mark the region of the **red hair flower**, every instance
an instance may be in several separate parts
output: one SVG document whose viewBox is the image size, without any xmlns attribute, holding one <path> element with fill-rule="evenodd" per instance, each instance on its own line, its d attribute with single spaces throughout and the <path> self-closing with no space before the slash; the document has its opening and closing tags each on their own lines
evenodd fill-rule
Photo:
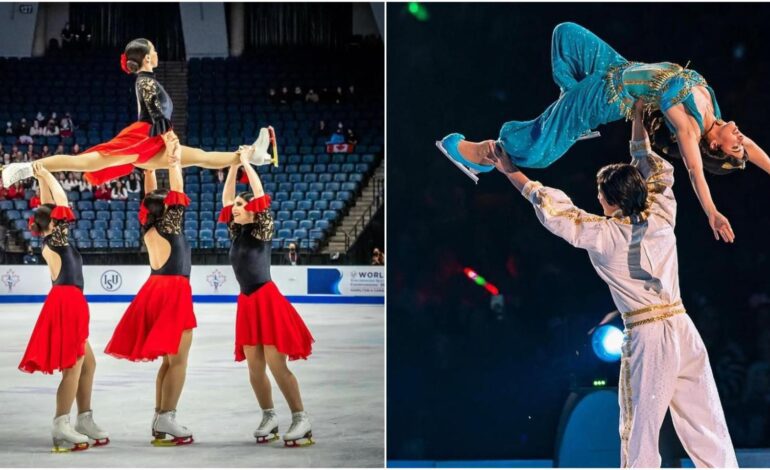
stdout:
<svg viewBox="0 0 770 470">
<path fill-rule="evenodd" d="M 147 217 L 149 212 L 143 202 L 141 203 L 138 214 L 138 218 L 141 224 L 144 225 L 147 223 Z"/>
<path fill-rule="evenodd" d="M 121 53 L 120 60 L 121 68 L 126 74 L 130 74 L 132 73 L 129 69 L 127 65 L 127 57 L 125 53 Z"/>
<path fill-rule="evenodd" d="M 40 236 L 39 232 L 35 231 L 32 229 L 34 224 L 35 224 L 35 217 L 36 216 L 32 215 L 28 218 L 28 228 L 34 237 L 35 236 Z"/>
</svg>

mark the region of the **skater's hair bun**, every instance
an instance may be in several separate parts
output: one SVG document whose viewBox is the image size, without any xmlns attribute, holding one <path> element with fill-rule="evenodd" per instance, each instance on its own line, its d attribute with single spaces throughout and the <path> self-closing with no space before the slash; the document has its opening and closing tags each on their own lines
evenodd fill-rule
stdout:
<svg viewBox="0 0 770 470">
<path fill-rule="evenodd" d="M 653 150 L 665 157 L 672 159 L 678 159 L 682 158 L 676 138 L 665 123 L 663 112 L 656 111 L 644 116 L 644 126 L 649 136 Z M 737 158 L 718 149 L 711 149 L 705 136 L 698 142 L 704 170 L 716 175 L 724 175 L 740 169 L 745 169 L 748 154 L 744 153 L 743 159 Z"/>
<path fill-rule="evenodd" d="M 629 164 L 622 164 L 618 163 L 605 166 L 598 171 L 597 178 L 598 186 L 607 202 L 620 208 L 624 216 L 632 217 L 638 216 L 648 207 L 647 200 L 648 192 L 646 182 L 637 168 Z"/>
<path fill-rule="evenodd" d="M 142 231 L 145 232 L 151 228 L 162 219 L 165 209 L 165 199 L 168 194 L 168 190 L 164 189 L 157 189 L 146 195 L 142 203 L 147 211 L 147 215 L 146 220 L 142 227 Z"/>
<path fill-rule="evenodd" d="M 137 73 L 146 55 L 150 53 L 151 50 L 150 41 L 143 38 L 135 39 L 129 42 L 126 47 L 124 52 L 126 59 L 126 69 L 131 73 Z"/>
<path fill-rule="evenodd" d="M 55 204 L 48 203 L 38 206 L 33 215 L 33 220 L 29 227 L 30 231 L 42 235 L 44 231 L 48 230 L 52 220 L 51 215 L 52 211 L 56 208 Z"/>
</svg>

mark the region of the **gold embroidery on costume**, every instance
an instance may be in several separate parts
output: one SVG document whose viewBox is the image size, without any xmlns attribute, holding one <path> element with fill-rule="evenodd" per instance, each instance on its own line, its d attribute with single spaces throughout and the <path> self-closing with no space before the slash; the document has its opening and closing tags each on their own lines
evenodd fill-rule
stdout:
<svg viewBox="0 0 770 470">
<path fill-rule="evenodd" d="M 160 232 L 170 235 L 178 235 L 182 233 L 182 224 L 184 212 L 184 206 L 179 205 L 175 205 L 168 208 L 166 211 L 157 227 Z"/>
<path fill-rule="evenodd" d="M 573 206 L 567 209 L 561 210 L 556 208 L 551 198 L 548 194 L 537 193 L 538 204 L 542 210 L 552 217 L 564 217 L 570 219 L 576 224 L 596 222 L 601 222 L 607 220 L 607 218 L 585 213 Z"/>
</svg>

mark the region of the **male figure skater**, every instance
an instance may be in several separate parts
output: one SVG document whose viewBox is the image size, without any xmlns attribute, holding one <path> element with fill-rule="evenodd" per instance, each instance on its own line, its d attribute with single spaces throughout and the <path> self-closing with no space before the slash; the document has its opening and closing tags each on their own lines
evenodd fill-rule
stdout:
<svg viewBox="0 0 770 470">
<path fill-rule="evenodd" d="M 564 192 L 528 179 L 499 148 L 485 163 L 495 165 L 534 207 L 537 217 L 546 228 L 572 245 L 586 250 L 597 273 L 607 284 L 625 325 L 619 385 L 621 460 L 621 467 L 659 467 L 661 463 L 658 447 L 659 433 L 666 410 L 670 408 L 676 431 L 686 451 L 698 467 L 737 467 L 737 462 L 704 344 L 682 303 L 680 295 L 675 233 L 676 202 L 672 188 L 674 182 L 673 167 L 652 150 L 642 123 L 642 108 L 637 104 L 632 129 L 631 164 L 614 164 L 603 167 L 597 174 L 598 196 L 605 216 L 593 215 L 576 207 Z"/>
</svg>

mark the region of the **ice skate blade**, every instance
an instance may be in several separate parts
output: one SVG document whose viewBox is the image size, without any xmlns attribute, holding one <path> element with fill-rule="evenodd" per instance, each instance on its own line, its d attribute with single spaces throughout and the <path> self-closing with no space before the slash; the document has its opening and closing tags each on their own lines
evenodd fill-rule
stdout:
<svg viewBox="0 0 770 470">
<path fill-rule="evenodd" d="M 448 153 L 444 147 L 441 141 L 436 141 L 435 143 L 437 147 L 448 160 L 452 163 L 466 175 L 477 185 L 479 179 L 476 175 L 477 173 L 476 171 L 465 166 L 453 159 Z"/>
<path fill-rule="evenodd" d="M 268 125 L 268 130 L 270 143 L 272 147 L 272 162 L 275 167 L 279 166 L 278 165 L 278 161 L 277 144 L 276 135 L 273 127 Z"/>
<path fill-rule="evenodd" d="M 156 447 L 171 447 L 192 444 L 194 441 L 191 435 L 188 437 L 182 437 L 171 439 L 155 439 L 150 443 Z"/>
<path fill-rule="evenodd" d="M 59 444 L 55 443 L 53 448 L 51 449 L 51 453 L 66 453 L 86 450 L 90 447 L 88 443 L 82 443 L 74 444 L 74 446 L 70 448 L 68 447 L 64 447 Z"/>
<path fill-rule="evenodd" d="M 284 440 L 284 447 L 304 447 L 312 445 L 315 443 L 312 438 L 312 430 L 304 436 L 298 439 L 292 440 Z"/>
<path fill-rule="evenodd" d="M 587 140 L 595 138 L 601 137 L 601 135 L 599 131 L 592 131 L 584 134 L 579 137 L 578 137 L 577 141 Z"/>
<path fill-rule="evenodd" d="M 259 444 L 265 444 L 278 440 L 280 437 L 276 434 L 274 434 L 270 436 L 261 436 L 256 438 L 256 443 Z"/>
<path fill-rule="evenodd" d="M 95 443 L 91 445 L 94 447 L 97 447 L 104 446 L 108 445 L 110 443 L 110 439 L 109 438 L 105 438 L 103 439 L 94 439 Z"/>
</svg>

